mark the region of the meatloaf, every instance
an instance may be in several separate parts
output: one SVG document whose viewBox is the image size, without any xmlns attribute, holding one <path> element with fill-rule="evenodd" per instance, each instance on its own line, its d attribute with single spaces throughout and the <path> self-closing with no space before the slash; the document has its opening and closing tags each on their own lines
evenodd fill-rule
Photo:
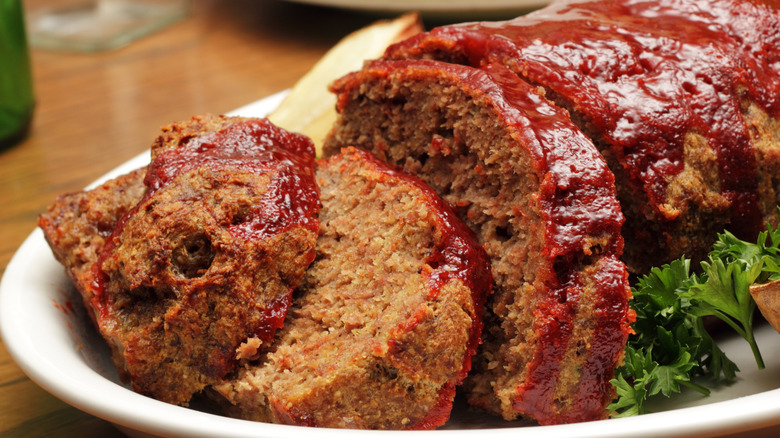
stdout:
<svg viewBox="0 0 780 438">
<path fill-rule="evenodd" d="M 520 415 L 543 424 L 583 421 L 604 418 L 615 391 L 609 381 L 621 360 L 633 314 L 627 305 L 630 297 L 625 266 L 619 259 L 624 244 L 620 232 L 623 219 L 616 197 L 614 178 L 595 146 L 571 121 L 566 111 L 549 102 L 542 89 L 531 86 L 501 64 L 485 65 L 482 69 L 430 60 L 376 61 L 336 82 L 339 118 L 324 145 L 324 155 L 331 155 L 347 144 L 371 150 L 378 156 L 420 176 L 446 200 L 457 208 L 460 216 L 472 228 L 491 259 L 495 290 L 487 307 L 483 342 L 466 385 L 469 402 L 513 419 Z"/>
<path fill-rule="evenodd" d="M 322 211 L 316 258 L 298 290 L 283 328 L 278 333 L 270 352 L 259 356 L 257 362 L 242 369 L 236 378 L 216 387 L 232 415 L 253 420 L 309 426 L 374 429 L 429 429 L 443 424 L 448 418 L 457 384 L 465 378 L 479 339 L 483 304 L 492 282 L 486 254 L 472 234 L 433 191 L 416 178 L 399 173 L 365 152 L 350 148 L 317 166 L 317 181 L 321 189 Z"/>
<path fill-rule="evenodd" d="M 92 300 L 91 291 L 86 285 L 93 279 L 92 268 L 119 218 L 135 206 L 146 190 L 142 180 L 147 169 L 143 168 L 118 177 L 90 190 L 60 195 L 37 220 L 56 259 L 66 267 L 66 271 L 83 298 L 88 307 Z M 96 314 L 92 310 L 88 313 L 93 322 L 97 323 Z"/>
<path fill-rule="evenodd" d="M 287 133 L 264 120 L 216 117 L 198 117 L 166 127 L 152 150 L 152 162 L 145 171 L 138 171 L 92 191 L 62 197 L 39 220 L 53 251 L 68 268 L 108 346 L 119 373 L 136 391 L 170 403 L 187 404 L 191 396 L 235 369 L 237 362 L 259 345 L 268 344 L 285 317 L 292 293 L 315 255 L 319 202 L 314 175 L 313 143 L 303 136 Z"/>
<path fill-rule="evenodd" d="M 433 59 L 479 67 L 499 62 L 530 83 L 545 89 L 547 97 L 570 112 L 572 121 L 597 144 L 617 178 L 618 196 L 627 219 L 623 231 L 626 243 L 624 260 L 632 271 L 639 273 L 684 255 L 695 260 L 703 258 L 724 226 L 743 238 L 752 239 L 764 223 L 777 223 L 776 206 L 780 200 L 780 52 L 780 4 L 775 0 L 602 0 L 594 1 L 557 1 L 545 9 L 506 22 L 470 23 L 440 27 L 397 44 L 387 51 L 385 59 Z"/>
</svg>

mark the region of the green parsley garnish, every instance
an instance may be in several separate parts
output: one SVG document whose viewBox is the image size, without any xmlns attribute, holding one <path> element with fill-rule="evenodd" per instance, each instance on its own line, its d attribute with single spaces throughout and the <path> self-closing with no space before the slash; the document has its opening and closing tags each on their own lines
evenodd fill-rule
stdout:
<svg viewBox="0 0 780 438">
<path fill-rule="evenodd" d="M 693 381 L 694 377 L 707 377 L 714 381 L 732 381 L 739 370 L 736 364 L 728 358 L 705 328 L 704 317 L 713 316 L 721 320 L 748 342 L 752 350 L 758 368 L 763 370 L 764 364 L 753 333 L 753 316 L 756 305 L 749 293 L 749 285 L 756 283 L 763 283 L 780 278 L 780 230 L 769 227 L 769 231 L 762 232 L 755 243 L 742 241 L 729 232 L 721 233 L 706 261 L 702 262 L 700 273 L 692 273 L 688 259 L 681 259 L 653 270 L 641 278 L 633 288 L 632 308 L 636 311 L 637 319 L 633 326 L 635 334 L 630 335 L 625 351 L 625 364 L 618 368 L 612 383 L 616 388 L 618 397 L 609 407 L 615 417 L 629 416 L 645 413 L 643 405 L 646 398 L 662 394 L 668 397 L 688 387 L 708 396 L 710 389 Z"/>
</svg>

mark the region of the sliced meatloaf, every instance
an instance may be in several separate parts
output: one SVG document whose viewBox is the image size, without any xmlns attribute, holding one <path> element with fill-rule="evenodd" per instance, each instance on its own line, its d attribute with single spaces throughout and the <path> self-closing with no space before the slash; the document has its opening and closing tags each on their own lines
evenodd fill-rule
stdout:
<svg viewBox="0 0 780 438">
<path fill-rule="evenodd" d="M 419 180 L 391 169 L 367 153 L 351 148 L 318 164 L 317 177 L 322 196 L 321 225 L 315 260 L 296 293 L 295 300 L 270 352 L 240 371 L 235 379 L 215 387 L 232 415 L 253 420 L 309 426 L 374 429 L 429 429 L 443 424 L 449 416 L 456 385 L 464 379 L 479 339 L 483 303 L 492 285 L 487 257 L 470 232 L 439 197 Z"/>
<path fill-rule="evenodd" d="M 142 181 L 147 169 L 142 168 L 108 181 L 101 185 L 90 190 L 61 195 L 48 207 L 47 211 L 39 216 L 38 223 L 56 259 L 65 266 L 67 273 L 82 296 L 85 304 L 90 307 L 94 291 L 86 286 L 93 278 L 92 268 L 105 244 L 106 239 L 110 236 L 119 218 L 136 205 L 143 195 L 145 187 Z M 89 316 L 97 323 L 95 311 L 89 311 Z"/>
<path fill-rule="evenodd" d="M 718 232 L 726 227 L 743 238 L 753 238 L 764 222 L 776 223 L 776 206 L 780 201 L 780 184 L 777 177 L 780 153 L 780 3 L 774 0 L 602 0 L 594 1 L 557 1 L 544 9 L 506 22 L 470 23 L 440 27 L 389 48 L 386 59 L 428 58 L 480 67 L 499 62 L 530 83 L 545 88 L 547 97 L 570 111 L 572 120 L 597 144 L 617 178 L 618 195 L 627 219 L 623 231 L 626 242 L 624 260 L 631 270 L 639 273 L 685 255 L 696 260 L 705 257 Z"/>
<path fill-rule="evenodd" d="M 336 82 L 339 118 L 323 148 L 327 156 L 348 144 L 371 150 L 378 156 L 420 176 L 457 209 L 461 218 L 472 228 L 491 259 L 495 285 L 486 316 L 483 342 L 466 385 L 470 402 L 512 419 L 521 416 L 546 424 L 603 419 L 615 390 L 609 382 L 621 361 L 631 319 L 626 268 L 619 259 L 624 244 L 619 232 L 623 219 L 615 195 L 614 177 L 593 143 L 571 123 L 567 112 L 550 103 L 539 89 L 530 86 L 501 64 L 488 65 L 481 69 L 429 60 L 374 61 L 361 70 Z"/>
<path fill-rule="evenodd" d="M 138 190 L 138 173 L 94 191 L 63 198 L 39 220 L 56 255 L 70 268 L 103 337 L 108 341 L 118 372 L 136 391 L 170 403 L 187 404 L 193 394 L 226 376 L 251 349 L 270 342 L 276 329 L 281 326 L 293 292 L 315 255 L 319 205 L 318 192 L 314 178 L 313 144 L 307 138 L 286 132 L 261 119 L 199 117 L 167 127 L 152 151 L 153 159 L 144 176 L 144 191 Z M 89 242 L 70 249 L 65 245 L 69 238 Z M 78 199 L 86 199 L 74 213 L 72 206 Z M 84 246 L 90 247 L 85 256 L 75 252 Z"/>
</svg>

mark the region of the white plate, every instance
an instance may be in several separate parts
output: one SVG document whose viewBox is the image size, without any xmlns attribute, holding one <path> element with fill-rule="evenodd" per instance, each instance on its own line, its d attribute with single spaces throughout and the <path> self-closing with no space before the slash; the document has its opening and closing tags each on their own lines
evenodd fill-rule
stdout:
<svg viewBox="0 0 780 438">
<path fill-rule="evenodd" d="M 637 417 L 568 425 L 539 427 L 505 422 L 489 416 L 473 412 L 458 404 L 448 424 L 442 430 L 422 432 L 373 432 L 308 428 L 257 423 L 229 418 L 171 405 L 136 394 L 120 383 L 108 356 L 108 350 L 84 316 L 80 300 L 61 266 L 54 259 L 40 230 L 35 230 L 26 240 L 10 262 L 0 285 L 0 333 L 9 352 L 28 376 L 48 392 L 79 409 L 114 423 L 135 436 L 152 435 L 170 437 L 270 437 L 288 438 L 302 436 L 322 438 L 433 436 L 437 438 L 473 437 L 474 429 L 491 429 L 490 437 L 622 437 L 627 435 L 672 437 L 733 434 L 751 430 L 751 438 L 762 436 L 760 429 L 775 426 L 773 431 L 763 431 L 764 436 L 776 436 L 780 430 L 780 389 L 780 357 L 780 336 L 767 326 L 760 327 L 757 336 L 768 368 L 758 372 L 746 343 L 730 338 L 723 347 L 743 370 L 735 384 L 716 389 L 708 399 L 692 393 L 654 407 L 661 412 Z M 261 116 L 278 105 L 284 95 L 280 93 L 236 110 L 234 114 Z M 105 180 L 141 166 L 148 162 L 148 154 L 143 154 L 115 169 L 100 180 Z"/>
<path fill-rule="evenodd" d="M 288 0 L 294 2 L 367 11 L 384 12 L 400 12 L 411 11 L 445 13 L 503 12 L 510 11 L 520 11 L 542 7 L 548 4 L 551 0 Z"/>
</svg>

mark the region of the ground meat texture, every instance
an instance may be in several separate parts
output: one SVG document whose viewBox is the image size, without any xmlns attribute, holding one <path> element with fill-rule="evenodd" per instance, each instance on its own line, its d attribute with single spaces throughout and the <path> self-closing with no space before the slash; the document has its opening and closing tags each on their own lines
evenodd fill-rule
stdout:
<svg viewBox="0 0 780 438">
<path fill-rule="evenodd" d="M 296 294 L 295 301 L 270 353 L 260 359 L 258 364 L 242 370 L 235 379 L 216 387 L 232 415 L 261 421 L 322 427 L 377 429 L 429 429 L 443 424 L 449 416 L 456 385 L 465 378 L 479 338 L 483 303 L 492 283 L 487 258 L 472 234 L 433 191 L 419 180 L 392 170 L 365 152 L 351 149 L 318 164 L 317 178 L 322 194 L 321 226 L 316 258 Z"/>
<path fill-rule="evenodd" d="M 420 176 L 459 211 L 460 216 L 474 230 L 491 260 L 496 289 L 487 306 L 483 343 L 466 384 L 469 402 L 511 419 L 521 416 L 546 424 L 591 420 L 605 417 L 615 390 L 609 381 L 616 365 L 620 364 L 632 316 L 628 306 L 627 272 L 619 259 L 623 243 L 619 230 L 623 220 L 615 195 L 614 178 L 592 142 L 571 123 L 566 112 L 552 105 L 537 89 L 518 79 L 511 71 L 498 64 L 480 69 L 434 61 L 376 61 L 336 82 L 339 117 L 323 148 L 327 156 L 347 144 L 372 150 L 376 155 Z"/>
<path fill-rule="evenodd" d="M 187 120 L 176 122 L 162 127 L 158 136 L 154 141 L 151 147 L 151 156 L 153 161 L 160 154 L 165 151 L 186 146 L 189 141 L 196 140 L 204 134 L 217 132 L 229 127 L 234 124 L 240 122 L 245 122 L 247 118 L 206 115 L 196 115 Z"/>
<path fill-rule="evenodd" d="M 283 322 L 292 294 L 315 255 L 319 202 L 314 175 L 313 144 L 307 138 L 283 131 L 265 120 L 215 117 L 198 117 L 165 128 L 152 150 L 153 159 L 144 175 L 143 193 L 121 217 L 114 215 L 105 223 L 104 244 L 88 255 L 88 273 L 79 286 L 96 320 L 99 331 L 108 342 L 120 376 L 139 392 L 170 403 L 187 404 L 191 396 L 234 370 L 238 363 L 269 343 Z M 121 203 L 120 182 L 109 202 Z"/>
<path fill-rule="evenodd" d="M 139 169 L 111 180 L 93 189 L 62 195 L 39 217 L 38 223 L 56 259 L 66 267 L 66 271 L 83 297 L 85 304 L 89 305 L 93 297 L 88 294 L 92 291 L 84 286 L 92 279 L 92 267 L 119 218 L 137 204 L 145 190 L 143 179 L 146 169 Z M 89 315 L 96 323 L 96 314 L 90 310 Z"/>
<path fill-rule="evenodd" d="M 777 223 L 776 205 L 780 200 L 777 180 L 780 101 L 780 4 L 775 1 L 725 0 L 612 0 L 576 2 L 558 1 L 544 9 L 507 22 L 471 23 L 441 27 L 390 47 L 385 57 L 393 59 L 424 58 L 480 66 L 499 62 L 533 84 L 545 87 L 548 97 L 571 112 L 572 119 L 600 148 L 617 178 L 618 195 L 627 219 L 623 232 L 627 243 L 624 260 L 632 271 L 642 273 L 654 266 L 685 256 L 698 260 L 705 257 L 718 232 L 726 227 L 743 238 L 753 239 L 763 223 Z"/>
</svg>

